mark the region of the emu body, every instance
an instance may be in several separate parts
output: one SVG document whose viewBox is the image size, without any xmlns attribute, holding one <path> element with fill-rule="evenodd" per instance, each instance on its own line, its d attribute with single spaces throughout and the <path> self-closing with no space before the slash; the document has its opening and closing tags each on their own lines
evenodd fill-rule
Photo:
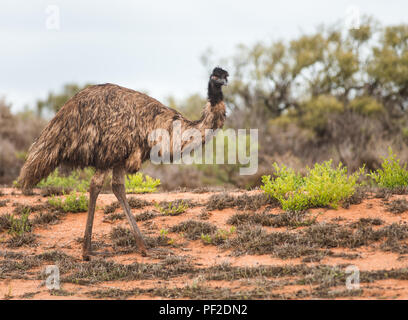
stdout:
<svg viewBox="0 0 408 320">
<path fill-rule="evenodd" d="M 83 258 L 88 260 L 91 253 L 91 237 L 96 200 L 100 192 L 107 173 L 112 169 L 112 190 L 123 208 L 130 224 L 139 248 L 142 254 L 146 254 L 146 249 L 142 235 L 131 212 L 125 196 L 124 177 L 126 172 L 133 173 L 139 170 L 143 162 L 149 159 L 152 143 L 149 139 L 149 134 L 156 129 L 165 129 L 171 134 L 174 121 L 179 120 L 183 130 L 194 128 L 200 130 L 203 142 L 206 142 L 205 129 L 217 129 L 222 127 L 226 117 L 221 86 L 227 83 L 228 73 L 220 68 L 215 68 L 212 73 L 208 85 L 208 101 L 199 120 L 191 121 L 175 110 L 167 107 L 155 99 L 145 94 L 113 84 L 104 84 L 87 87 L 66 102 L 44 129 L 37 140 L 33 143 L 29 150 L 28 157 L 22 169 L 18 180 L 24 189 L 32 188 L 42 179 L 46 177 L 59 165 L 81 168 L 90 166 L 96 169 L 95 174 L 91 181 L 88 214 L 83 247 Z"/>
</svg>

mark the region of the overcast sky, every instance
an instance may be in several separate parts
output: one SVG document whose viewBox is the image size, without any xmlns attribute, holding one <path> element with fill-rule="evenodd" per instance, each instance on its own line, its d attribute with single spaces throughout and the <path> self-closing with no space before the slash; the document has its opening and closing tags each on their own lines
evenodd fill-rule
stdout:
<svg viewBox="0 0 408 320">
<path fill-rule="evenodd" d="M 304 1 L 300 0 L 203 1 L 183 0 L 156 1 L 122 0 L 109 1 L 59 0 L 50 1 L 40 0 L 0 0 L 0 96 L 12 103 L 14 111 L 21 110 L 24 105 L 34 106 L 37 98 L 45 98 L 49 90 L 58 91 L 64 83 L 74 82 L 82 84 L 87 82 L 98 83 L 111 82 L 138 90 L 142 90 L 161 100 L 170 95 L 180 98 L 198 92 L 205 94 L 207 78 L 207 71 L 200 62 L 200 56 L 211 47 L 216 57 L 226 57 L 233 53 L 237 44 L 242 43 L 248 45 L 261 41 L 293 38 L 303 32 L 312 32 L 321 23 L 329 24 L 344 19 L 350 6 L 358 7 L 361 13 L 372 15 L 384 24 L 407 23 L 408 0 L 356 0 L 352 1 L 340 0 L 333 1 L 323 0 Z M 59 29 L 55 30 L 55 12 L 54 8 L 59 9 Z"/>
</svg>

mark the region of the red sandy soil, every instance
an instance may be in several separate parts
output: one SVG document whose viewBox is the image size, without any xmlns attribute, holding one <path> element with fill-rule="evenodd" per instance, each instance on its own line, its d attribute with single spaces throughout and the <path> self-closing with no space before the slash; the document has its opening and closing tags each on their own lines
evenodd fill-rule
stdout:
<svg viewBox="0 0 408 320">
<path fill-rule="evenodd" d="M 0 276 L 0 299 L 90 299 L 95 298 L 85 293 L 92 291 L 110 289 L 131 290 L 137 288 L 178 288 L 201 285 L 218 290 L 229 288 L 232 292 L 255 289 L 268 290 L 283 297 L 297 299 L 296 292 L 314 290 L 311 284 L 285 283 L 291 277 L 269 278 L 246 278 L 230 281 L 206 281 L 199 277 L 180 276 L 168 279 L 126 280 L 107 281 L 84 285 L 71 283 L 61 283 L 61 289 L 69 295 L 54 294 L 44 286 L 38 277 L 48 263 L 43 266 L 22 273 L 21 278 Z M 257 255 L 237 255 L 231 250 L 217 246 L 204 244 L 201 239 L 187 241 L 180 234 L 168 232 L 168 236 L 174 241 L 175 246 L 166 247 L 170 254 L 183 257 L 197 268 L 209 267 L 223 263 L 242 267 L 304 265 L 312 266 L 323 265 L 335 266 L 356 265 L 361 272 L 366 271 L 399 269 L 408 267 L 408 257 L 401 254 L 382 250 L 375 244 L 352 249 L 344 248 L 332 248 L 333 253 L 359 254 L 359 258 L 353 259 L 327 256 L 318 262 L 302 262 L 302 257 L 291 259 L 280 259 L 269 254 Z M 16 248 L 8 248 L 6 242 L 10 237 L 6 232 L 0 233 L 0 251 L 22 252 L 28 255 L 34 255 L 48 251 L 57 250 L 75 258 L 81 263 L 81 245 L 78 240 L 83 236 L 87 213 L 67 213 L 55 224 L 35 226 L 32 232 L 37 236 L 35 246 L 24 246 Z M 362 218 L 378 218 L 383 220 L 385 225 L 396 223 L 406 223 L 408 219 L 408 212 L 397 214 L 388 212 L 381 199 L 371 198 L 345 209 L 311 209 L 309 215 L 316 217 L 317 222 L 329 222 L 341 225 L 356 222 Z M 117 200 L 113 194 L 101 194 L 98 199 L 93 230 L 93 242 L 103 242 L 108 245 L 100 250 L 114 253 L 105 259 L 123 264 L 140 263 L 158 263 L 161 259 L 154 255 L 143 257 L 136 251 L 129 253 L 116 255 L 109 234 L 114 226 L 130 227 L 125 219 L 110 223 L 106 221 L 103 208 Z M 361 284 L 362 292 L 358 295 L 336 297 L 342 299 L 408 299 L 408 280 L 394 279 L 384 279 Z M 144 234 L 157 235 L 164 229 L 169 230 L 172 226 L 189 219 L 200 220 L 203 206 L 189 208 L 185 213 L 175 216 L 158 216 L 151 220 L 138 223 Z M 149 210 L 155 210 L 154 202 L 188 199 L 204 204 L 214 192 L 203 193 L 181 192 L 179 193 L 156 193 L 132 196 L 149 201 L 151 205 L 145 208 L 132 210 L 134 214 Z M 22 195 L 20 191 L 12 188 L 3 188 L 0 200 L 9 200 L 6 206 L 0 207 L 0 215 L 13 212 L 13 203 L 31 205 L 46 203 L 47 198 L 41 196 L 38 189 L 33 196 Z M 228 231 L 232 227 L 227 224 L 227 219 L 238 212 L 237 208 L 209 211 L 209 219 L 204 221 Z M 162 299 L 166 297 L 149 294 L 136 295 L 125 297 L 129 299 Z M 283 231 L 294 232 L 286 227 L 281 228 L 263 227 L 269 232 Z M 256 194 L 260 190 L 231 192 L 234 196 L 245 193 Z M 345 286 L 335 286 L 329 290 L 346 290 Z M 400 198 L 407 199 L 408 195 L 395 195 L 392 199 Z M 282 210 L 275 207 L 270 213 L 279 214 Z M 123 212 L 120 207 L 115 213 Z M 311 295 L 305 298 L 315 298 Z"/>
</svg>

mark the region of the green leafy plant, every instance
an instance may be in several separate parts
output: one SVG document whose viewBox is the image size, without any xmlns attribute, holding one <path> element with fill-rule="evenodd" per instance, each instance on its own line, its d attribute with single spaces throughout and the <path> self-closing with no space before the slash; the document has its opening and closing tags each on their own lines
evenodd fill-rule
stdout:
<svg viewBox="0 0 408 320">
<path fill-rule="evenodd" d="M 168 230 L 166 229 L 161 229 L 160 232 L 160 236 L 162 237 L 166 237 L 168 234 Z"/>
<path fill-rule="evenodd" d="M 201 240 L 206 244 L 210 244 L 212 243 L 212 239 L 211 235 L 207 234 L 201 234 Z"/>
<path fill-rule="evenodd" d="M 390 147 L 389 149 L 388 157 L 382 157 L 383 161 L 380 168 L 373 172 L 367 175 L 379 186 L 385 188 L 394 188 L 406 186 L 408 185 L 408 171 L 405 164 L 401 166 L 399 158 L 398 160 Z"/>
<path fill-rule="evenodd" d="M 301 211 L 313 207 L 323 207 L 330 206 L 335 208 L 341 201 L 346 199 L 353 195 L 358 184 L 357 180 L 364 171 L 364 167 L 351 175 L 347 175 L 347 168 L 340 163 L 337 168 L 333 168 L 332 164 L 332 160 L 321 163 L 323 164 L 316 163 L 312 169 L 307 168 L 307 173 L 304 177 L 296 173 L 291 169 L 284 166 L 280 167 L 275 163 L 274 166 L 276 178 L 272 179 L 270 175 L 262 177 L 263 186 L 260 187 L 270 196 L 277 199 L 284 210 L 297 211 Z"/>
<path fill-rule="evenodd" d="M 31 230 L 31 224 L 28 218 L 29 214 L 29 212 L 24 212 L 26 213 L 21 214 L 20 218 L 16 218 L 14 215 L 10 215 L 9 218 L 9 223 L 10 227 L 8 231 L 8 233 L 14 237 L 18 237 L 23 235 L 24 233 L 32 231 Z"/>
<path fill-rule="evenodd" d="M 52 206 L 64 212 L 70 212 L 74 213 L 81 212 L 86 212 L 88 209 L 88 199 L 84 193 L 80 193 L 78 197 L 76 192 L 72 191 L 65 199 L 58 197 L 58 198 L 54 196 L 48 200 L 48 203 Z"/>
<path fill-rule="evenodd" d="M 159 204 L 155 204 L 155 207 L 164 215 L 169 215 L 171 216 L 178 215 L 185 212 L 188 208 L 188 205 L 182 201 L 174 201 L 176 202 L 171 202 L 166 206 L 162 206 Z"/>
<path fill-rule="evenodd" d="M 161 243 L 163 243 L 163 242 L 169 245 L 173 245 L 175 243 L 174 239 L 172 239 L 168 237 L 168 232 L 170 232 L 166 229 L 161 229 L 160 232 L 160 234 L 158 238 Z"/>
<path fill-rule="evenodd" d="M 139 173 L 127 175 L 126 178 L 125 184 L 126 190 L 126 192 L 131 193 L 148 193 L 156 191 L 158 185 L 159 187 L 160 183 L 160 179 L 155 179 L 147 175 L 143 176 L 143 174 L 139 172 Z"/>
</svg>

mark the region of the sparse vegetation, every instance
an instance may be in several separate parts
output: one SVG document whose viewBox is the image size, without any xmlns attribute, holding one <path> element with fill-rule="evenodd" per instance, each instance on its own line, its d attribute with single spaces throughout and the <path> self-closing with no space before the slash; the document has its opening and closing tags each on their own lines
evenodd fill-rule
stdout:
<svg viewBox="0 0 408 320">
<path fill-rule="evenodd" d="M 177 201 L 161 204 L 156 204 L 155 206 L 159 211 L 160 213 L 164 215 L 168 215 L 172 216 L 179 215 L 183 213 L 188 209 L 188 205 L 183 200 L 179 201 L 175 200 Z"/>
<path fill-rule="evenodd" d="M 135 215 L 135 220 L 138 221 L 145 221 L 150 220 L 156 217 L 157 215 L 157 214 L 151 211 L 145 211 L 141 213 Z"/>
<path fill-rule="evenodd" d="M 342 207 L 347 209 L 348 207 L 349 209 L 350 205 L 360 204 L 366 197 L 367 199 L 367 191 L 365 187 L 363 186 L 357 186 L 355 189 L 354 193 L 350 196 L 342 201 Z"/>
<path fill-rule="evenodd" d="M 121 227 L 115 227 L 111 230 L 110 234 L 110 238 L 116 246 L 125 247 L 135 246 L 136 244 L 134 237 L 129 229 L 128 229 Z"/>
<path fill-rule="evenodd" d="M 10 201 L 7 199 L 3 200 L 0 200 L 0 207 L 4 207 L 8 205 L 6 204 Z"/>
<path fill-rule="evenodd" d="M 401 241 L 408 238 L 408 226 L 404 224 L 392 224 L 375 230 L 365 222 L 361 222 L 357 224 L 342 225 L 327 223 L 314 224 L 307 228 L 296 233 L 280 232 L 276 232 L 268 233 L 259 226 L 243 225 L 237 228 L 237 237 L 232 238 L 227 240 L 225 246 L 229 248 L 234 248 L 237 254 L 249 253 L 250 254 L 266 254 L 270 253 L 284 259 L 319 253 L 325 253 L 320 249 L 326 249 L 342 247 L 345 248 L 356 248 L 383 240 L 385 241 L 381 246 L 382 250 L 402 253 L 407 250 L 407 246 Z M 378 221 L 369 221 L 373 225 L 377 225 Z"/>
<path fill-rule="evenodd" d="M 8 232 L 12 237 L 7 241 L 8 247 L 19 247 L 25 245 L 32 245 L 35 241 L 35 235 L 31 234 L 32 224 L 28 217 L 29 213 L 25 213 L 20 215 L 18 218 L 13 215 L 6 216 L 8 219 Z"/>
<path fill-rule="evenodd" d="M 110 237 L 115 247 L 123 247 L 128 248 L 137 249 L 136 241 L 134 236 L 130 230 L 122 227 L 114 227 L 110 233 Z M 162 229 L 157 237 L 146 237 L 145 240 L 148 247 L 152 248 L 160 246 L 167 246 L 173 243 L 172 239 L 168 238 L 168 230 Z"/>
<path fill-rule="evenodd" d="M 105 206 L 103 210 L 105 214 L 109 214 L 114 212 L 116 209 L 120 208 L 120 206 L 119 202 L 116 201 L 112 203 L 106 206 Z"/>
<path fill-rule="evenodd" d="M 364 227 L 372 225 L 372 226 L 376 226 L 383 225 L 384 223 L 384 221 L 378 218 L 361 218 L 355 223 L 351 224 L 351 227 L 361 228 Z"/>
<path fill-rule="evenodd" d="M 230 230 L 219 229 L 211 234 L 201 234 L 201 240 L 206 244 L 213 244 L 218 245 L 224 243 L 224 241 L 228 239 L 230 236 L 236 232 L 236 228 L 234 226 L 229 229 Z"/>
<path fill-rule="evenodd" d="M 0 215 L 0 232 L 5 230 L 9 230 L 11 226 L 11 215 L 9 214 L 2 214 L 4 215 Z"/>
<path fill-rule="evenodd" d="M 147 201 L 139 198 L 134 197 L 130 197 L 128 200 L 128 202 L 129 206 L 133 209 L 140 209 L 146 206 L 150 205 L 151 204 Z"/>
<path fill-rule="evenodd" d="M 212 195 L 208 201 L 207 200 L 206 209 L 209 210 L 222 210 L 226 208 L 233 207 L 235 206 L 235 198 L 229 194 L 225 192 L 221 193 Z"/>
<path fill-rule="evenodd" d="M 18 203 L 14 203 L 13 206 L 14 207 L 13 212 L 14 213 L 19 215 L 24 214 L 29 214 L 29 213 L 41 211 L 47 209 L 47 205 L 40 204 L 36 205 L 24 204 Z"/>
<path fill-rule="evenodd" d="M 148 295 L 154 297 L 207 298 L 297 298 L 304 297 L 323 298 L 360 296 L 363 291 L 349 292 L 343 291 L 337 287 L 344 283 L 346 275 L 343 265 L 332 266 L 322 263 L 316 264 L 324 259 L 341 258 L 346 260 L 361 259 L 361 255 L 353 251 L 335 250 L 333 248 L 351 249 L 366 246 L 387 252 L 394 252 L 402 255 L 408 253 L 408 227 L 404 224 L 389 224 L 377 218 L 362 218 L 356 221 L 341 223 L 320 223 L 315 220 L 316 216 L 304 211 L 289 211 L 276 214 L 270 213 L 268 207 L 261 206 L 262 211 L 237 212 L 226 222 L 234 226 L 219 228 L 208 222 L 187 220 L 170 227 L 161 224 L 145 238 L 147 247 L 154 248 L 151 252 L 154 263 L 143 262 L 119 263 L 102 258 L 94 259 L 90 262 L 84 262 L 56 251 L 34 255 L 0 250 L 0 279 L 9 278 L 23 278 L 32 279 L 31 269 L 37 269 L 51 262 L 57 264 L 60 268 L 62 282 L 77 284 L 103 283 L 106 288 L 84 294 L 93 297 L 123 299 L 132 296 Z M 283 259 L 301 258 L 302 263 L 296 264 L 289 263 L 280 265 L 233 266 L 226 264 L 206 266 L 189 259 L 194 253 L 189 250 L 179 256 L 175 255 L 174 247 L 181 248 L 189 240 L 198 240 L 206 245 L 220 246 L 217 254 L 223 256 L 247 254 L 270 255 Z M 130 230 L 122 227 L 113 227 L 109 237 L 114 250 L 99 257 L 135 253 L 137 249 L 134 236 Z M 138 287 L 121 290 L 110 288 L 110 281 L 179 279 L 183 277 L 194 280 L 187 286 L 177 290 L 171 283 L 166 287 Z M 403 269 L 388 270 L 360 271 L 361 282 L 372 282 L 381 279 L 405 279 L 407 275 Z M 30 222 L 33 225 L 44 223 L 50 223 L 61 214 L 56 212 L 38 212 Z M 21 236 L 7 242 L 8 247 L 33 244 L 35 237 L 31 232 L 26 232 Z M 160 216 L 149 210 L 135 215 L 138 221 L 154 219 Z M 232 286 L 225 290 L 213 286 L 211 281 L 229 281 Z M 79 295 L 71 289 L 51 292 L 50 295 Z M 266 227 L 278 227 L 301 228 L 294 230 L 270 231 Z M 95 240 L 92 245 L 94 249 L 109 245 Z M 294 285 L 307 286 L 293 292 L 289 289 Z M 249 288 L 244 290 L 238 289 L 244 282 Z M 123 215 L 123 213 L 112 212 L 105 216 Z M 20 219 L 27 213 L 22 212 L 14 217 Z M 238 209 L 234 202 L 228 202 Z M 178 233 L 172 238 L 171 232 Z M 284 287 L 286 294 L 281 293 Z"/>
<path fill-rule="evenodd" d="M 253 195 L 249 195 L 245 193 L 237 196 L 233 196 L 226 192 L 221 192 L 223 193 L 218 193 L 211 196 L 205 205 L 207 210 L 222 210 L 226 208 L 231 208 L 235 207 L 239 210 L 257 210 L 262 207 L 267 205 L 271 207 L 275 207 L 279 202 L 275 201 L 263 193 L 258 193 Z"/>
<path fill-rule="evenodd" d="M 400 214 L 407 211 L 408 209 L 408 201 L 404 199 L 398 199 L 391 201 L 392 202 L 386 204 L 387 209 L 391 212 L 396 214 Z"/>
<path fill-rule="evenodd" d="M 36 215 L 34 219 L 32 220 L 32 224 L 34 225 L 41 224 L 39 225 L 46 224 L 52 224 L 59 220 L 59 216 L 58 213 L 54 212 L 44 212 L 46 213 L 41 212 L 40 213 Z"/>
<path fill-rule="evenodd" d="M 103 220 L 105 222 L 110 222 L 112 223 L 118 220 L 123 220 L 125 218 L 125 214 L 123 213 L 113 213 L 104 217 Z"/>
<path fill-rule="evenodd" d="M 320 264 L 324 259 L 339 258 L 350 260 L 363 258 L 359 253 L 334 250 L 340 248 L 352 250 L 366 245 L 382 251 L 399 254 L 402 260 L 408 252 L 408 227 L 404 224 L 390 224 L 378 218 L 363 218 L 347 223 L 345 217 L 341 220 L 331 219 L 330 223 L 319 223 L 316 218 L 325 211 L 287 210 L 282 212 L 271 210 L 282 203 L 278 198 L 272 197 L 265 191 L 234 195 L 227 193 L 215 193 L 204 203 L 196 202 L 191 199 L 182 199 L 160 202 L 154 205 L 162 215 L 177 215 L 194 206 L 204 207 L 198 216 L 201 220 L 187 220 L 170 227 L 154 219 L 161 216 L 153 210 L 135 214 L 136 221 L 148 221 L 143 227 L 149 230 L 145 239 L 148 248 L 153 248 L 151 257 L 157 259 L 159 263 L 142 263 L 122 264 L 100 259 L 85 263 L 51 254 L 47 257 L 34 256 L 24 257 L 20 255 L 0 252 L 0 277 L 29 277 L 27 271 L 54 259 L 61 268 L 62 281 L 77 284 L 148 279 L 169 279 L 182 276 L 198 278 L 181 290 L 163 288 L 118 290 L 109 288 L 85 294 L 93 297 L 125 299 L 130 296 L 146 295 L 183 298 L 187 297 L 270 298 L 294 298 L 305 297 L 326 298 L 360 296 L 364 291 L 358 290 L 351 292 L 338 290 L 337 286 L 346 276 L 343 269 Z M 390 201 L 391 196 L 396 193 L 406 194 L 402 189 L 377 186 L 360 186 L 357 181 L 361 171 L 350 179 L 344 166 L 333 168 L 329 161 L 307 171 L 305 175 L 294 174 L 289 180 L 296 187 L 296 179 L 300 180 L 299 187 L 287 192 L 286 197 L 302 190 L 318 199 L 314 202 L 308 198 L 307 207 L 323 206 L 324 201 L 329 206 L 358 204 L 382 192 L 384 206 L 393 213 L 404 213 L 408 205 L 404 195 Z M 281 266 L 233 267 L 222 265 L 198 268 L 186 260 L 190 253 L 183 257 L 174 255 L 174 248 L 181 248 L 189 240 L 198 240 L 204 244 L 218 246 L 220 253 L 226 250 L 229 255 L 255 254 L 268 255 L 282 259 L 299 258 L 302 263 L 299 268 L 289 264 Z M 65 212 L 76 212 L 87 209 L 87 200 L 84 194 L 72 192 L 64 197 L 51 197 L 47 203 L 35 204 L 12 202 L 13 217 L 23 223 L 13 223 L 18 226 L 25 225 L 24 220 L 31 226 L 56 223 Z M 110 237 L 113 252 L 101 253 L 101 257 L 138 252 L 134 234 L 128 229 L 116 226 L 111 230 Z M 215 289 L 211 286 L 203 287 L 200 279 L 208 281 L 224 279 L 230 281 L 247 281 L 251 289 L 241 291 L 234 289 L 223 290 Z M 380 279 L 393 278 L 398 279 L 407 277 L 403 270 L 361 272 L 361 282 Z M 7 247 L 31 246 L 35 245 L 36 236 L 27 229 L 6 240 Z M 215 218 L 211 211 L 234 208 L 238 211 L 227 219 L 228 227 L 218 227 L 202 220 Z M 116 201 L 103 208 L 106 215 L 104 219 L 111 222 L 124 219 L 125 215 L 117 210 L 121 206 Z M 133 209 L 140 209 L 155 204 L 140 197 L 131 197 L 128 202 Z M 3 213 L 0 217 L 0 229 L 9 231 L 12 227 L 11 215 Z M 308 284 L 309 288 L 281 295 L 279 288 Z M 340 190 L 355 190 L 352 195 L 344 199 L 342 191 L 331 198 L 332 193 L 338 192 L 334 185 L 341 185 Z M 92 244 L 94 249 L 111 246 L 107 243 L 95 240 Z M 78 295 L 70 291 L 52 291 L 50 295 Z M 281 228 L 285 227 L 291 230 L 269 231 L 269 227 Z M 276 174 L 276 178 L 287 178 L 289 169 L 283 174 Z M 308 263 L 320 263 L 312 268 Z M 276 294 L 271 294 L 273 288 L 278 289 Z M 271 277 L 275 279 L 262 278 L 258 276 Z M 174 238 L 171 232 L 178 233 Z M 324 191 L 321 185 L 327 186 Z"/>
<path fill-rule="evenodd" d="M 200 238 L 202 234 L 210 234 L 216 231 L 217 228 L 213 225 L 207 222 L 198 221 L 192 220 L 188 220 L 180 223 L 170 228 L 171 233 L 172 232 L 182 232 L 186 237 L 187 238 L 191 240 L 196 240 Z"/>
<path fill-rule="evenodd" d="M 251 224 L 274 227 L 290 227 L 295 228 L 305 226 L 309 226 L 316 222 L 316 217 L 310 217 L 306 212 L 287 211 L 276 215 L 263 213 L 238 213 L 230 217 L 227 221 L 227 223 L 235 226 L 242 225 L 247 223 Z"/>
<path fill-rule="evenodd" d="M 100 290 L 96 290 L 88 292 L 87 295 L 93 298 L 100 299 L 108 298 L 112 299 L 116 299 L 123 300 L 129 297 L 139 293 L 139 290 L 136 289 L 132 290 L 111 289 L 110 289 L 98 289 Z"/>
</svg>

